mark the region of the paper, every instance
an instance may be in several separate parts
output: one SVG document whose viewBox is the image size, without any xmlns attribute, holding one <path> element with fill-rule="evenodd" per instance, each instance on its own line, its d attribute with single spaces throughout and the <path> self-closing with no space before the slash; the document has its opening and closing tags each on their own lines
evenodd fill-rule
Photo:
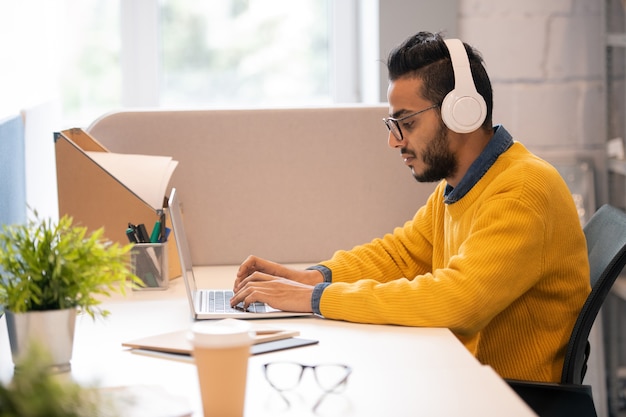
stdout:
<svg viewBox="0 0 626 417">
<path fill-rule="evenodd" d="M 162 208 L 164 198 L 172 175 L 179 162 L 167 156 L 160 156 L 136 154 L 123 154 L 107 152 L 85 152 L 88 156 L 133 192 L 140 198 L 156 210 Z"/>
</svg>

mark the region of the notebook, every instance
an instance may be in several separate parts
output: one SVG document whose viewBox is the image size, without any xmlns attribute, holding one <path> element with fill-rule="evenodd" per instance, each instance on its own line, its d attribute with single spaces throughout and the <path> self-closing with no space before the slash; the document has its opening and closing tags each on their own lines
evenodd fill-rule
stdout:
<svg viewBox="0 0 626 417">
<path fill-rule="evenodd" d="M 312 313 L 291 312 L 275 309 L 264 303 L 254 303 L 245 311 L 241 309 L 231 309 L 228 294 L 223 297 L 227 298 L 222 303 L 222 309 L 216 308 L 220 294 L 232 293 L 232 289 L 198 288 L 194 274 L 190 251 L 184 228 L 179 196 L 175 188 L 172 188 L 168 203 L 168 208 L 176 243 L 189 305 L 192 317 L 197 320 L 204 319 L 222 319 L 226 318 L 247 319 L 274 318 L 305 316 L 311 316 Z"/>
<path fill-rule="evenodd" d="M 136 353 L 157 356 L 163 356 L 184 361 L 191 361 L 192 345 L 188 338 L 189 330 L 181 330 L 172 332 L 155 335 L 124 342 L 122 346 L 130 348 Z M 253 343 L 251 347 L 251 354 L 254 355 L 286 349 L 317 344 L 317 340 L 294 337 L 299 335 L 298 331 L 278 329 L 261 324 L 251 326 L 254 333 Z"/>
</svg>

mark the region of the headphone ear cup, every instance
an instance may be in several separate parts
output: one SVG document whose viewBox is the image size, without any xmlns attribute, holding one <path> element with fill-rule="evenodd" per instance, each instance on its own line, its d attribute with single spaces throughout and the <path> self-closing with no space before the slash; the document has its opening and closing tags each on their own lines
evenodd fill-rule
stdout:
<svg viewBox="0 0 626 417">
<path fill-rule="evenodd" d="M 441 109 L 441 113 L 444 123 L 448 128 L 457 133 L 468 133 L 477 130 L 484 122 L 486 115 L 486 104 L 482 96 L 478 94 L 474 95 L 458 95 L 456 88 L 446 95 L 442 103 Z"/>
<path fill-rule="evenodd" d="M 453 90 L 448 93 L 442 102 L 441 111 L 442 118 L 446 126 L 453 131 L 459 133 L 468 133 L 477 130 L 483 123 L 486 117 L 487 110 L 485 100 L 477 91 L 473 81 L 469 60 L 463 43 L 458 39 L 446 39 L 445 43 L 449 51 L 453 69 L 455 82 L 455 86 Z"/>
</svg>

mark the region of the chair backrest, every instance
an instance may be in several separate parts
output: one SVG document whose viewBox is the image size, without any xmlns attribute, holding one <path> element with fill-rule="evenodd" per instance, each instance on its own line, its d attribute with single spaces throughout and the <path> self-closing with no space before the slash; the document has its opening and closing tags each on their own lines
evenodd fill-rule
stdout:
<svg viewBox="0 0 626 417">
<path fill-rule="evenodd" d="M 591 328 L 600 309 L 617 277 L 623 269 L 626 262 L 626 213 L 609 205 L 605 205 L 596 211 L 584 227 L 584 231 L 587 242 L 590 267 L 590 275 L 591 291 L 581 310 L 573 329 L 567 348 L 561 379 L 561 383 L 576 384 L 581 384 L 586 372 L 589 353 L 589 346 L 588 339 Z"/>
</svg>

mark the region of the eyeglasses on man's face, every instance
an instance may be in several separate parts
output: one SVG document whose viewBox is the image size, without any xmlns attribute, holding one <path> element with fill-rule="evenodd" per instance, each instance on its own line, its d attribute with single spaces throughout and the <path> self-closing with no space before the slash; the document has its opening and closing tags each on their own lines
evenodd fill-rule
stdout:
<svg viewBox="0 0 626 417">
<path fill-rule="evenodd" d="M 304 373 L 306 369 L 312 369 L 315 380 L 324 393 L 317 401 L 313 407 L 315 411 L 327 394 L 338 392 L 342 388 L 346 385 L 349 376 L 352 370 L 349 366 L 341 364 L 329 364 L 307 365 L 294 362 L 271 362 L 263 365 L 264 373 L 266 379 L 273 388 L 280 393 L 282 397 L 289 406 L 290 404 L 282 392 L 294 389 L 299 385 Z"/>
<path fill-rule="evenodd" d="M 398 141 L 403 141 L 403 134 L 399 122 L 403 121 L 418 115 L 422 113 L 432 109 L 438 107 L 438 105 L 433 105 L 427 108 L 407 115 L 400 118 L 396 118 L 390 117 L 382 119 L 388 129 L 394 136 Z"/>
</svg>

